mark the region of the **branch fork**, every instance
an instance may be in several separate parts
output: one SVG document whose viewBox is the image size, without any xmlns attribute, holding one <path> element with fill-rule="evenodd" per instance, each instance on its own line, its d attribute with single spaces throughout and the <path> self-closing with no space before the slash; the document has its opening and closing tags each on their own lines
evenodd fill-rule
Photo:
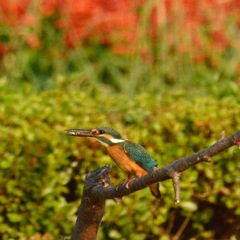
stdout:
<svg viewBox="0 0 240 240">
<path fill-rule="evenodd" d="M 173 183 L 174 191 L 175 195 L 174 200 L 175 204 L 179 204 L 180 202 L 180 180 L 181 172 L 179 172 L 175 170 L 171 166 L 171 165 L 166 166 L 168 167 L 168 171 L 170 176 L 171 176 Z"/>
</svg>

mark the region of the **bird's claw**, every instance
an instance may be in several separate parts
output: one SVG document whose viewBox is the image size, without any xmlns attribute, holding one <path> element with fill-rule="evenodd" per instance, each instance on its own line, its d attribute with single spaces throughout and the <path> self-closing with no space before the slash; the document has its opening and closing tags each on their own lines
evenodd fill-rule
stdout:
<svg viewBox="0 0 240 240">
<path fill-rule="evenodd" d="M 126 179 L 124 180 L 119 183 L 118 184 L 115 188 L 116 190 L 117 192 L 119 187 L 129 181 L 127 180 L 129 179 Z"/>
<path fill-rule="evenodd" d="M 128 190 L 129 188 L 130 181 L 131 183 L 134 179 L 135 181 L 135 178 L 130 178 L 132 179 L 126 179 L 122 181 L 115 187 L 117 192 L 118 190 L 118 189 L 120 186 L 125 184 L 125 186 Z"/>
<path fill-rule="evenodd" d="M 129 189 L 129 185 L 134 179 L 135 181 L 135 178 L 131 178 L 133 179 L 128 180 L 126 184 L 126 188 Z"/>
<path fill-rule="evenodd" d="M 104 189 L 106 189 L 110 187 L 110 185 L 106 179 L 102 178 L 101 177 L 101 182 Z M 113 199 L 117 205 L 121 203 L 122 199 L 122 197 L 114 197 Z"/>
</svg>

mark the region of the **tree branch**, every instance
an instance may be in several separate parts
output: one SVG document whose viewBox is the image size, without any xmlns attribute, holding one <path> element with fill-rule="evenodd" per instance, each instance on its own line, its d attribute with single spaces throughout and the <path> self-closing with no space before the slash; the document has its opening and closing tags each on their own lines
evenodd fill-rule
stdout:
<svg viewBox="0 0 240 240">
<path fill-rule="evenodd" d="M 199 152 L 189 156 L 181 158 L 166 166 L 134 180 L 129 183 L 128 187 L 126 187 L 126 183 L 118 186 L 118 188 L 109 186 L 109 175 L 111 168 L 110 166 L 102 167 L 91 172 L 87 175 L 81 204 L 79 208 L 77 221 L 75 227 L 71 240 L 95 240 L 97 237 L 97 233 L 99 225 L 104 214 L 105 206 L 105 201 L 108 199 L 113 199 L 117 202 L 119 202 L 119 198 L 130 194 L 146 187 L 151 184 L 169 179 L 173 180 L 175 195 L 175 201 L 177 204 L 180 200 L 180 195 L 179 180 L 181 173 L 192 166 L 202 162 L 210 162 L 213 156 L 235 145 L 240 146 L 240 131 L 225 139 L 223 133 L 221 139 L 209 147 Z"/>
<path fill-rule="evenodd" d="M 101 188 L 108 186 L 109 178 L 109 174 L 112 167 L 105 166 L 91 172 L 87 174 L 86 178 L 86 182 L 84 187 L 82 200 L 78 211 L 78 215 L 73 234 L 72 235 L 71 240 L 79 240 L 77 239 L 86 240 L 94 240 L 97 238 L 97 234 L 98 228 L 105 211 L 105 199 L 99 199 L 92 195 L 92 190 L 96 187 L 101 186 Z M 105 186 L 102 185 L 103 178 L 105 182 Z"/>
</svg>

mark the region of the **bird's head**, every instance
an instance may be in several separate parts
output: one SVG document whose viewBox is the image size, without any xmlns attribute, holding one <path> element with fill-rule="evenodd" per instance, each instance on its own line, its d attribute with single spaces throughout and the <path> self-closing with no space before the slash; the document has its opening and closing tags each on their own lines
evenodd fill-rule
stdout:
<svg viewBox="0 0 240 240">
<path fill-rule="evenodd" d="M 88 129 L 72 129 L 66 130 L 66 134 L 72 136 L 85 137 L 89 138 L 93 138 L 97 140 L 103 145 L 106 147 L 109 146 L 120 143 L 120 142 L 124 142 L 125 140 L 117 131 L 111 128 L 107 127 L 96 127 L 98 128 Z"/>
</svg>

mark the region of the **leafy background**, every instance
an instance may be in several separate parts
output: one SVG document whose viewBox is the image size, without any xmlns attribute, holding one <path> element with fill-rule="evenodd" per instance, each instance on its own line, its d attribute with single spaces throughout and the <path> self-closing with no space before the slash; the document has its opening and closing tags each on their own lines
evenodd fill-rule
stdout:
<svg viewBox="0 0 240 240">
<path fill-rule="evenodd" d="M 90 171 L 106 164 L 113 164 L 111 183 L 115 185 L 126 176 L 117 168 L 98 143 L 78 138 L 71 138 L 64 135 L 64 130 L 70 128 L 86 128 L 105 125 L 115 128 L 125 137 L 144 146 L 161 167 L 179 158 L 201 150 L 219 139 L 223 130 L 229 135 L 239 130 L 240 120 L 239 107 L 240 69 L 239 60 L 240 6 L 238 0 L 226 1 L 130 1 L 125 0 L 117 1 L 91 0 L 72 1 L 44 0 L 40 1 L 22 0 L 8 1 L 0 0 L 0 7 L 0 133 L 0 235 L 2 240 L 17 239 L 56 239 L 60 236 L 71 236 L 86 174 Z M 240 176 L 239 148 L 235 147 L 213 158 L 211 163 L 200 164 L 186 171 L 181 178 L 181 202 L 179 206 L 174 206 L 172 182 L 168 181 L 161 183 L 162 199 L 160 203 L 152 197 L 147 188 L 124 198 L 120 206 L 108 200 L 106 212 L 99 231 L 99 239 L 238 239 L 240 230 Z"/>
</svg>

